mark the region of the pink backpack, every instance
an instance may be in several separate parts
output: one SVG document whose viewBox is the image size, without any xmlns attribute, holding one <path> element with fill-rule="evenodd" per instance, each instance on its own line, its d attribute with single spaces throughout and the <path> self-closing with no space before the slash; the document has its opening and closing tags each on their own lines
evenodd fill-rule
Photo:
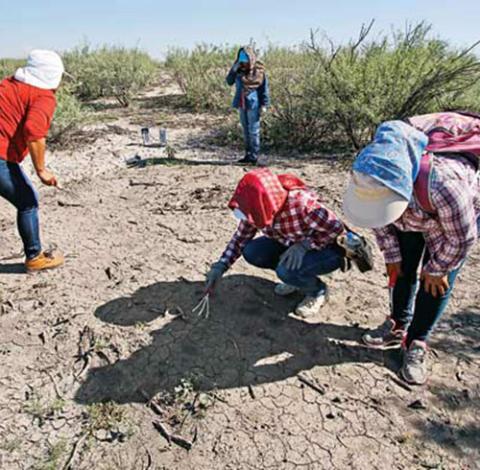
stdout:
<svg viewBox="0 0 480 470">
<path fill-rule="evenodd" d="M 442 153 L 457 154 L 470 159 L 478 171 L 480 164 L 480 114 L 463 111 L 447 112 L 427 114 L 412 117 L 407 119 L 408 123 L 428 136 L 429 142 L 426 148 L 426 153 L 422 156 L 419 173 L 414 185 L 414 193 L 418 203 L 427 212 L 431 213 L 435 212 L 430 200 L 430 183 L 433 167 L 433 153 Z"/>
</svg>

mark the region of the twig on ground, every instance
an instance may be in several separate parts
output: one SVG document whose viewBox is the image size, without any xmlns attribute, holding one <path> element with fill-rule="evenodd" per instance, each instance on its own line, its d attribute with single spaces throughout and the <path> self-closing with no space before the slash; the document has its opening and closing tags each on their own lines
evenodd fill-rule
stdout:
<svg viewBox="0 0 480 470">
<path fill-rule="evenodd" d="M 165 438 L 169 444 L 173 443 L 187 450 L 191 449 L 194 443 L 180 436 L 173 434 L 169 432 L 164 424 L 160 420 L 156 419 L 151 422 L 155 428 Z M 196 434 L 194 435 L 195 439 L 196 439 Z"/>
<path fill-rule="evenodd" d="M 180 429 L 182 429 L 184 424 L 186 420 L 189 415 L 193 415 L 195 412 L 195 407 L 198 397 L 199 399 L 200 393 L 201 392 L 197 392 L 192 403 L 189 413 L 186 413 L 180 425 Z"/>
<path fill-rule="evenodd" d="M 78 346 L 77 360 L 83 359 L 84 363 L 83 366 L 79 373 L 74 375 L 75 381 L 82 377 L 89 368 L 91 363 L 92 358 L 92 354 L 94 350 L 95 346 L 95 336 L 93 330 L 86 325 L 82 331 L 80 332 L 80 336 Z"/>
<path fill-rule="evenodd" d="M 63 467 L 63 470 L 70 470 L 72 467 L 72 465 L 77 454 L 78 449 L 83 442 L 86 438 L 87 437 L 87 433 L 83 433 L 76 441 L 73 446 L 69 457 L 67 461 Z"/>
<path fill-rule="evenodd" d="M 175 435 L 171 435 L 171 441 L 177 445 L 187 450 L 191 450 L 193 444 L 192 442 L 187 440 L 180 436 Z"/>
<path fill-rule="evenodd" d="M 165 415 L 165 410 L 156 403 L 153 398 L 148 396 L 147 392 L 142 389 L 139 390 L 142 396 L 147 400 L 146 405 L 150 407 L 155 413 L 161 416 Z"/>
<path fill-rule="evenodd" d="M 248 391 L 252 399 L 256 399 L 256 396 L 253 389 L 252 385 L 249 384 L 248 387 Z"/>
<path fill-rule="evenodd" d="M 298 375 L 298 380 L 302 383 L 306 385 L 312 389 L 323 395 L 326 393 L 326 390 L 322 387 L 319 385 L 314 383 L 308 379 L 300 375 Z"/>
<path fill-rule="evenodd" d="M 57 396 L 57 398 L 62 399 L 64 399 L 64 397 L 62 393 L 60 392 L 57 384 L 54 377 L 49 370 L 45 370 L 46 374 L 48 375 L 52 382 L 54 387 L 55 392 Z"/>
<path fill-rule="evenodd" d="M 147 459 L 146 466 L 141 470 L 149 470 L 152 468 L 153 460 L 151 455 L 148 449 L 146 447 L 145 450 L 147 455 Z"/>
<path fill-rule="evenodd" d="M 165 427 L 159 420 L 156 419 L 152 421 L 152 423 L 155 428 L 167 441 L 170 445 L 172 441 L 170 434 Z"/>
</svg>

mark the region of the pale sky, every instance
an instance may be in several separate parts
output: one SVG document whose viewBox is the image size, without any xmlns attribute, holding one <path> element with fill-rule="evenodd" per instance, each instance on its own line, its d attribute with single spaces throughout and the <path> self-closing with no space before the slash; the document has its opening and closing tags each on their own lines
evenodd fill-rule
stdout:
<svg viewBox="0 0 480 470">
<path fill-rule="evenodd" d="M 357 35 L 362 22 L 368 23 L 371 18 L 376 18 L 375 32 L 389 32 L 392 27 L 403 28 L 407 21 L 425 20 L 433 25 L 434 34 L 459 46 L 464 46 L 480 39 L 480 0 L 426 0 L 422 1 L 404 0 L 295 0 L 247 0 L 239 1 L 223 0 L 171 0 L 167 2 L 150 0 L 77 0 L 22 0 L 18 2 L 0 0 L 0 57 L 24 57 L 31 48 L 49 48 L 61 51 L 72 47 L 87 39 L 92 45 L 111 44 L 140 47 L 160 59 L 169 46 L 190 47 L 199 42 L 240 44 L 254 38 L 259 46 L 269 41 L 288 46 L 307 39 L 310 28 L 323 30 L 338 43 Z"/>
</svg>

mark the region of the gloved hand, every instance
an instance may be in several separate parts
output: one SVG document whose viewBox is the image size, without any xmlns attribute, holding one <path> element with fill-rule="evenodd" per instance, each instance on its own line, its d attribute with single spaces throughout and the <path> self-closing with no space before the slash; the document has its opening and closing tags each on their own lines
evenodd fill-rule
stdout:
<svg viewBox="0 0 480 470">
<path fill-rule="evenodd" d="M 291 246 L 281 255 L 280 260 L 280 264 L 285 266 L 289 270 L 298 270 L 302 265 L 304 257 L 308 250 L 304 243 L 305 242 L 297 242 Z"/>
<path fill-rule="evenodd" d="M 214 289 L 218 281 L 222 278 L 223 274 L 228 270 L 227 266 L 223 262 L 219 261 L 212 264 L 210 269 L 206 275 L 206 290 L 210 290 Z"/>
<path fill-rule="evenodd" d="M 338 246 L 339 246 L 345 250 L 345 256 L 354 262 L 362 273 L 373 269 L 374 264 L 373 259 L 372 247 L 365 238 L 356 233 L 349 230 L 338 236 L 336 240 Z"/>
<path fill-rule="evenodd" d="M 262 106 L 261 109 L 261 114 L 265 114 L 266 113 L 268 109 L 267 106 Z"/>
<path fill-rule="evenodd" d="M 235 62 L 232 68 L 233 71 L 237 73 L 238 72 L 240 68 L 240 64 L 237 62 Z"/>
</svg>

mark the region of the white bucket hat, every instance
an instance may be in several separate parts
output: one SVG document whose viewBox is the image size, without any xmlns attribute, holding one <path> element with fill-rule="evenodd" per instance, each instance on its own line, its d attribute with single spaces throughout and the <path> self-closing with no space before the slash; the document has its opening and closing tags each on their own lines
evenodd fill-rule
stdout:
<svg viewBox="0 0 480 470">
<path fill-rule="evenodd" d="M 28 57 L 26 66 L 19 68 L 15 73 L 14 78 L 19 81 L 42 89 L 57 89 L 60 84 L 64 70 L 64 66 L 61 58 L 56 52 L 48 50 L 32 50 Z"/>
<path fill-rule="evenodd" d="M 348 220 L 356 226 L 364 228 L 378 228 L 386 226 L 397 220 L 407 208 L 409 201 L 399 194 L 389 188 L 370 176 L 361 172 L 353 171 L 351 179 L 343 200 L 343 210 Z"/>
</svg>

